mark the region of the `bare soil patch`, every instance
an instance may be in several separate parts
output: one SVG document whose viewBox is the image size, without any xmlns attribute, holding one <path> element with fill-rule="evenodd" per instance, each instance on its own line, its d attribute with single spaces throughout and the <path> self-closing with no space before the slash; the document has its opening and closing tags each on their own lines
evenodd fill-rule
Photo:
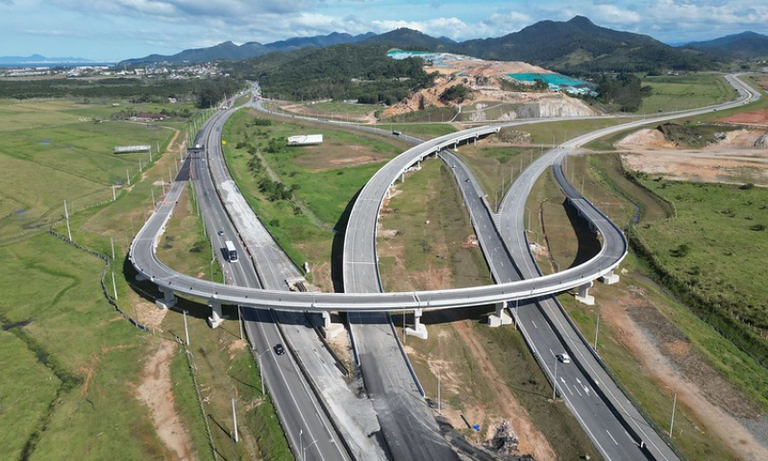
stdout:
<svg viewBox="0 0 768 461">
<path fill-rule="evenodd" d="M 146 301 L 134 294 L 134 299 L 132 300 L 133 312 L 127 312 L 127 314 L 133 317 L 138 322 L 155 331 L 162 331 L 161 325 L 168 311 L 168 310 L 160 308 L 155 304 Z"/>
<path fill-rule="evenodd" d="M 643 290 L 636 287 L 632 287 L 619 296 L 603 300 L 600 306 L 601 318 L 612 326 L 618 341 L 630 350 L 651 378 L 659 382 L 662 389 L 664 385 L 677 390 L 678 402 L 684 404 L 708 431 L 724 441 L 743 459 L 758 460 L 768 459 L 768 449 L 760 443 L 739 419 L 759 424 L 762 419 L 759 413 L 731 384 L 726 381 L 709 365 L 704 357 L 692 348 L 686 336 L 661 314 L 647 298 Z"/>
<path fill-rule="evenodd" d="M 724 118 L 718 120 L 718 122 L 747 125 L 760 126 L 768 126 L 768 109 L 765 110 L 748 112 L 737 114 Z"/>
<path fill-rule="evenodd" d="M 382 162 L 388 160 L 392 155 L 388 152 L 379 152 L 369 146 L 363 145 L 348 145 L 341 141 L 329 141 L 321 145 L 301 147 L 302 151 L 302 155 L 295 160 L 296 165 L 309 170 L 318 171 L 326 171 L 343 167 L 351 167 L 368 164 Z"/>
<path fill-rule="evenodd" d="M 138 399 L 147 405 L 150 410 L 151 419 L 158 436 L 173 455 L 173 459 L 184 460 L 196 459 L 189 435 L 183 426 L 174 406 L 175 399 L 171 377 L 170 363 L 178 346 L 174 341 L 161 341 L 155 353 L 150 356 L 145 366 L 141 383 L 136 390 Z"/>
<path fill-rule="evenodd" d="M 666 140 L 660 131 L 653 129 L 643 129 L 630 134 L 615 144 L 615 148 L 625 152 L 621 157 L 627 169 L 676 180 L 712 182 L 732 182 L 736 183 L 753 182 L 757 184 L 768 184 L 768 149 L 761 146 L 766 134 L 765 130 L 746 129 L 727 132 L 721 141 L 700 149 L 677 149 L 674 143 Z"/>
<path fill-rule="evenodd" d="M 496 426 L 504 419 L 509 421 L 514 432 L 519 440 L 518 452 L 532 455 L 536 460 L 551 460 L 556 459 L 555 452 L 545 437 L 533 424 L 528 413 L 514 396 L 493 364 L 493 360 L 487 353 L 478 339 L 474 334 L 468 321 L 460 321 L 451 323 L 458 335 L 472 353 L 474 361 L 478 363 L 485 382 L 491 386 L 497 398 L 495 402 L 497 406 L 493 408 L 472 408 L 475 412 L 485 413 L 490 423 L 484 440 L 490 440 L 493 435 Z M 450 422 L 456 427 L 460 427 L 463 422 L 460 418 Z"/>
<path fill-rule="evenodd" d="M 424 107 L 447 107 L 456 103 L 440 101 L 440 97 L 446 89 L 461 84 L 471 89 L 471 96 L 462 102 L 462 108 L 471 111 L 470 105 L 477 101 L 488 103 L 498 102 L 527 104 L 528 103 L 539 104 L 544 112 L 551 114 L 551 106 L 562 106 L 556 111 L 564 116 L 575 116 L 594 115 L 595 111 L 581 101 L 561 93 L 541 92 L 543 93 L 503 91 L 502 80 L 508 80 L 507 74 L 524 73 L 549 73 L 551 72 L 541 67 L 518 61 L 489 61 L 449 54 L 436 65 L 424 67 L 427 73 L 437 72 L 440 76 L 436 78 L 432 87 L 421 90 L 403 101 L 384 110 L 383 116 L 388 117 L 420 110 Z M 493 107 L 484 107 L 473 120 L 480 121 L 485 119 L 484 109 Z M 513 119 L 519 115 L 512 111 L 500 118 Z"/>
</svg>

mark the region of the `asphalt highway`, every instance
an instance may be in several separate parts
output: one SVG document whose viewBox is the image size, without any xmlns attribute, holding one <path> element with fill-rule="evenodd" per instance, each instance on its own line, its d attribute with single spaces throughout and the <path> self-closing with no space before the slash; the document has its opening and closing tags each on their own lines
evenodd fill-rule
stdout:
<svg viewBox="0 0 768 461">
<path fill-rule="evenodd" d="M 342 443 L 303 377 L 290 350 L 283 355 L 276 355 L 274 347 L 284 342 L 274 311 L 266 309 L 245 308 L 240 309 L 248 339 L 282 423 L 287 437 L 297 458 L 312 460 L 339 460 L 350 459 Z M 256 271 L 250 261 L 233 224 L 223 208 L 213 182 L 210 169 L 221 165 L 211 165 L 211 156 L 199 152 L 191 155 L 189 162 L 193 170 L 192 178 L 201 214 L 215 250 L 223 248 L 225 239 L 232 241 L 240 256 L 238 262 L 228 262 L 218 250 L 215 255 L 222 266 L 227 283 L 258 289 L 262 286 Z M 207 145 L 207 150 L 220 149 L 220 130 L 229 113 L 218 113 L 204 126 L 196 143 Z M 184 188 L 184 183 L 175 183 L 173 188 Z"/>
</svg>

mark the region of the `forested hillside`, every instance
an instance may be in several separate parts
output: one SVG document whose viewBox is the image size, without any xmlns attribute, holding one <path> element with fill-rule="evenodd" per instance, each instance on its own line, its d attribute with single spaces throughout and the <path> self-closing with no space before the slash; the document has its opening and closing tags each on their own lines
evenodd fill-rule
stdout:
<svg viewBox="0 0 768 461">
<path fill-rule="evenodd" d="M 340 45 L 319 49 L 305 49 L 288 53 L 273 53 L 256 59 L 228 64 L 230 73 L 238 78 L 258 80 L 266 96 L 294 100 L 312 100 L 328 98 L 339 99 L 356 99 L 361 102 L 394 104 L 414 91 L 430 85 L 433 78 L 423 70 L 423 60 L 415 58 L 393 60 L 386 57 L 387 46 Z"/>
</svg>

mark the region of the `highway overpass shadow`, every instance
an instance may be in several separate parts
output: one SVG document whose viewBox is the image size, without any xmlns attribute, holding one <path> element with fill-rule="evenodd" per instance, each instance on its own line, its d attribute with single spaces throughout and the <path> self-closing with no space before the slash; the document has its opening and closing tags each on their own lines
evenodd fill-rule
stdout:
<svg viewBox="0 0 768 461">
<path fill-rule="evenodd" d="M 478 323 L 488 323 L 487 316 L 495 311 L 494 306 L 486 305 L 475 306 L 460 308 L 431 311 L 425 311 L 420 321 L 426 325 L 446 324 L 458 321 L 469 320 Z M 403 314 L 392 313 L 392 320 L 397 327 L 403 324 Z M 413 313 L 406 313 L 405 321 L 408 326 L 413 324 Z"/>
<path fill-rule="evenodd" d="M 577 209 L 571 203 L 568 199 L 564 199 L 563 205 L 567 216 L 576 234 L 578 247 L 574 259 L 567 268 L 578 266 L 594 257 L 600 251 L 601 245 L 596 231 L 592 229 L 588 220 L 580 215 Z M 561 270 L 567 269 L 563 267 Z"/>
<path fill-rule="evenodd" d="M 138 273 L 126 255 L 123 261 L 122 272 L 125 279 L 128 283 L 133 292 L 146 302 L 154 305 L 155 301 L 163 298 L 163 294 L 156 285 L 149 280 L 137 280 Z M 187 311 L 187 316 L 198 319 L 207 320 L 211 315 L 211 309 L 207 304 L 206 300 L 191 298 L 186 298 L 177 296 L 178 301 L 176 305 L 169 310 L 181 315 L 183 311 Z M 238 314 L 236 306 L 226 305 L 222 305 L 222 314 L 225 319 L 237 319 Z M 138 317 L 135 309 L 129 308 L 125 313 L 139 323 L 143 323 L 140 314 Z M 229 333 L 239 337 L 236 324 L 233 332 L 224 327 Z M 183 332 L 170 332 L 180 337 L 184 337 Z M 156 309 L 162 309 L 161 307 L 155 306 Z M 225 324 L 218 328 L 223 328 Z"/>
<path fill-rule="evenodd" d="M 349 218 L 353 207 L 362 190 L 362 186 L 349 201 L 344 211 L 337 222 L 334 227 L 334 235 L 332 244 L 331 265 L 331 277 L 335 292 L 340 293 L 344 293 L 343 266 L 344 239 Z"/>
</svg>

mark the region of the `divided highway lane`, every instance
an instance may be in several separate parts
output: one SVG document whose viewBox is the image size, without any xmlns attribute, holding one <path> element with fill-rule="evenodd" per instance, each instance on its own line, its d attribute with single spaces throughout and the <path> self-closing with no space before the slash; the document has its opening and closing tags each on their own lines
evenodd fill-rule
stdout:
<svg viewBox="0 0 768 461">
<path fill-rule="evenodd" d="M 606 459 L 623 460 L 642 460 L 646 459 L 621 419 L 612 412 L 612 408 L 592 386 L 588 377 L 575 363 L 567 364 L 561 363 L 557 370 L 557 355 L 566 351 L 563 342 L 551 326 L 536 300 L 527 300 L 515 305 L 512 309 L 516 322 L 539 364 L 557 386 L 560 395 L 594 444 Z M 520 280 L 521 276 L 497 229 L 480 187 L 466 164 L 457 155 L 444 150 L 440 155 L 451 168 L 460 188 L 486 260 L 497 283 L 503 283 Z"/>
<path fill-rule="evenodd" d="M 306 382 L 313 390 L 337 429 L 352 457 L 365 460 L 387 459 L 386 453 L 373 435 L 381 431 L 372 402 L 360 396 L 347 383 L 337 367 L 336 361 L 310 324 L 309 316 L 301 312 L 288 312 L 274 311 L 273 316 L 279 323 L 285 346 L 293 353 L 306 378 Z M 247 250 L 243 255 L 249 255 L 256 267 L 262 287 L 289 292 L 286 280 L 303 275 L 277 244 L 240 193 L 229 172 L 222 153 L 220 136 L 223 120 L 216 125 L 208 140 L 207 158 L 210 165 L 210 176 L 219 199 L 213 202 L 223 215 L 228 215 L 238 232 L 236 239 L 242 240 Z"/>
<path fill-rule="evenodd" d="M 630 440 L 625 439 L 615 430 L 605 429 L 611 440 L 596 442 L 601 451 L 615 448 L 610 444 L 643 443 L 642 453 L 657 459 L 676 459 L 675 453 L 625 396 L 608 374 L 589 345 L 578 332 L 555 297 L 545 297 L 539 300 L 539 309 L 514 309 L 523 329 L 530 335 L 549 374 L 553 376 L 556 359 L 548 358 L 547 352 L 558 351 L 555 347 L 568 350 L 585 376 L 577 379 L 575 389 L 590 385 L 601 392 L 628 429 L 626 433 Z M 562 160 L 569 151 L 587 142 L 612 133 L 647 124 L 692 115 L 706 113 L 714 109 L 711 107 L 681 114 L 634 122 L 593 132 L 570 141 L 560 148 L 552 150 L 538 160 L 521 175 L 506 195 L 501 208 L 501 233 L 523 276 L 527 278 L 538 277 L 540 273 L 529 249 L 524 229 L 525 202 L 536 179 L 552 164 L 555 178 L 573 205 L 592 222 L 596 224 L 604 239 L 603 247 L 616 248 L 622 243 L 611 239 L 615 232 L 606 232 L 601 229 L 616 227 L 607 217 L 583 197 L 578 192 L 566 179 L 562 170 Z M 738 90 L 739 99 L 718 107 L 725 108 L 738 106 L 760 98 L 758 93 L 735 76 L 727 76 L 728 81 Z M 540 332 L 540 328 L 549 329 L 554 326 L 561 345 L 541 346 L 541 338 L 534 339 Z M 593 428 L 586 428 L 593 441 L 603 434 Z M 571 393 L 572 400 L 577 397 L 567 388 L 561 391 L 571 407 L 577 402 L 570 401 L 566 392 Z M 562 378 L 558 378 L 558 385 L 568 385 Z M 544 318 L 542 314 L 546 314 L 547 324 L 541 322 Z M 621 456 L 614 459 L 625 459 Z M 571 370 L 576 367 L 566 367 Z"/>
<path fill-rule="evenodd" d="M 241 308 L 247 336 L 262 371 L 263 378 L 272 396 L 277 411 L 291 445 L 297 458 L 312 460 L 340 460 L 349 459 L 343 445 L 325 416 L 299 370 L 292 354 L 276 355 L 273 346 L 284 341 L 272 311 L 264 309 Z M 196 195 L 202 216 L 216 250 L 224 246 L 224 240 L 231 240 L 235 245 L 239 255 L 244 255 L 236 263 L 223 260 L 220 251 L 215 251 L 223 268 L 228 283 L 255 288 L 261 288 L 261 283 L 242 246 L 235 228 L 223 209 L 211 179 L 209 161 L 206 155 L 199 153 L 190 158 L 193 169 L 193 183 L 196 188 Z M 219 143 L 218 137 L 212 134 L 214 125 L 220 127 L 227 115 L 222 113 L 216 115 L 204 126 L 201 136 L 210 148 Z"/>
</svg>

